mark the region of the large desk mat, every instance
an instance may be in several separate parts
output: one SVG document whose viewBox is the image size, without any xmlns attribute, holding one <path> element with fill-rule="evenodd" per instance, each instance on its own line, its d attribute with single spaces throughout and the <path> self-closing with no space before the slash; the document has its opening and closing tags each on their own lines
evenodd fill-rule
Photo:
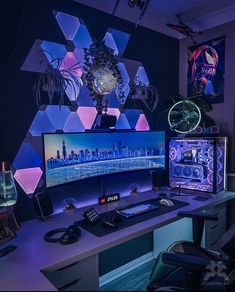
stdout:
<svg viewBox="0 0 235 292">
<path fill-rule="evenodd" d="M 158 204 L 158 209 L 153 210 L 140 214 L 137 215 L 133 217 L 127 218 L 122 217 L 121 221 L 114 223 L 119 226 L 116 228 L 113 228 L 105 225 L 104 226 L 102 222 L 111 218 L 114 211 L 110 211 L 105 213 L 100 214 L 101 218 L 101 220 L 95 224 L 91 224 L 85 221 L 86 220 L 76 221 L 76 222 L 80 227 L 97 236 L 97 237 L 101 237 L 116 231 L 129 227 L 133 225 L 153 218 L 178 209 L 184 207 L 188 205 L 188 203 L 182 202 L 174 199 L 170 199 L 174 202 L 174 206 L 165 206 Z M 155 203 L 156 205 L 156 199 L 145 201 L 141 203 Z"/>
</svg>

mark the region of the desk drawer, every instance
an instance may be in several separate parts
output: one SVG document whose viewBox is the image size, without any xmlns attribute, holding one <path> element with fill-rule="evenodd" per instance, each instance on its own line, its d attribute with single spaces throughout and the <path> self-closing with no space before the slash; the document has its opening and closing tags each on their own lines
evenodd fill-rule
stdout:
<svg viewBox="0 0 235 292">
<path fill-rule="evenodd" d="M 219 241 L 223 235 L 226 231 L 226 206 L 225 204 L 221 204 L 216 206 L 209 209 L 207 213 L 212 213 L 218 217 L 218 221 L 206 221 L 205 228 L 205 246 L 207 249 L 218 250 L 219 252 Z"/>
<path fill-rule="evenodd" d="M 61 289 L 61 287 L 66 287 L 66 286 L 71 284 L 72 283 L 80 282 L 83 277 L 90 275 L 97 275 L 97 279 L 98 277 L 98 260 L 97 256 L 93 256 L 80 261 L 77 261 L 69 265 L 63 266 L 56 268 L 48 268 L 43 270 L 42 272 L 50 281 L 57 289 Z"/>
<path fill-rule="evenodd" d="M 84 277 L 67 284 L 67 285 L 64 286 L 59 288 L 59 291 L 99 291 L 99 279 L 96 274 L 92 274 L 88 276 L 84 276 Z"/>
</svg>

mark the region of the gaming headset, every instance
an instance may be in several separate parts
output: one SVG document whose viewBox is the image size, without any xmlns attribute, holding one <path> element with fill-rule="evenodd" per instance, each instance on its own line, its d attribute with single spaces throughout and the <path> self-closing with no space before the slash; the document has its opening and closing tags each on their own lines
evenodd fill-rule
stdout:
<svg viewBox="0 0 235 292">
<path fill-rule="evenodd" d="M 77 242 L 79 238 L 81 235 L 81 231 L 79 227 L 77 225 L 73 224 L 74 225 L 71 225 L 67 228 L 60 228 L 52 230 L 48 232 L 44 235 L 44 240 L 47 242 L 51 242 L 56 243 L 58 242 L 62 245 L 66 245 L 71 244 Z M 59 237 L 54 237 L 55 233 L 56 235 L 58 233 L 64 233 Z"/>
</svg>

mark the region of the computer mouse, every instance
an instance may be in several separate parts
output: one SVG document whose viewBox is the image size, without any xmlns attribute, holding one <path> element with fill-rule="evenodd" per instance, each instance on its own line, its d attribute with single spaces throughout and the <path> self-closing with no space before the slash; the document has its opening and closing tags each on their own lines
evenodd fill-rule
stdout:
<svg viewBox="0 0 235 292">
<path fill-rule="evenodd" d="M 167 198 L 163 198 L 159 200 L 159 203 L 162 205 L 170 207 L 175 205 L 174 204 L 173 201 Z"/>
</svg>

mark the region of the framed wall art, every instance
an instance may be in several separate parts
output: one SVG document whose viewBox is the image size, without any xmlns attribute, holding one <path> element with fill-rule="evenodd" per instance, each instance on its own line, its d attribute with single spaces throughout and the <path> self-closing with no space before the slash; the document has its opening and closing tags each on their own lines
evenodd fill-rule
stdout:
<svg viewBox="0 0 235 292">
<path fill-rule="evenodd" d="M 208 102 L 213 103 L 222 103 L 224 100 L 224 83 L 225 51 L 225 36 L 220 37 L 203 43 L 191 46 L 188 49 L 188 74 L 187 78 L 188 90 L 188 96 L 197 96 L 201 95 L 205 96 Z"/>
</svg>

